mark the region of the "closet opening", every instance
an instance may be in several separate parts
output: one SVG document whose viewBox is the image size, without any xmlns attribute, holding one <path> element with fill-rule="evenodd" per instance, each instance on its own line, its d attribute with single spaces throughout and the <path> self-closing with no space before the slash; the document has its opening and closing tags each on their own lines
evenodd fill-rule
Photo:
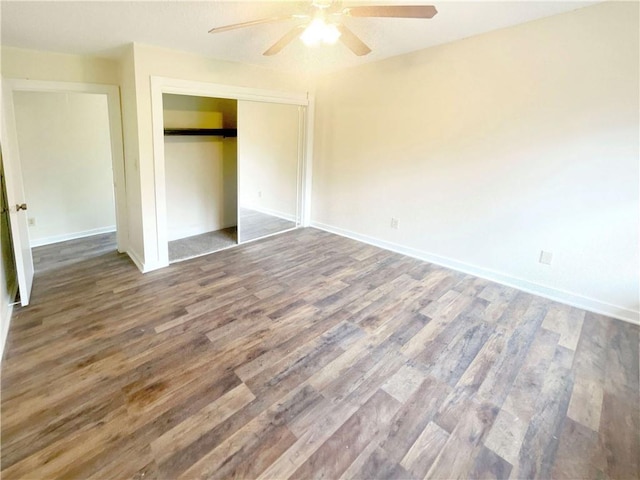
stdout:
<svg viewBox="0 0 640 480">
<path fill-rule="evenodd" d="M 302 144 L 305 108 L 298 105 L 168 93 L 162 93 L 163 115 L 166 211 L 166 222 L 169 264 L 208 254 L 237 245 L 296 228 L 300 225 L 301 208 L 300 204 Z"/>
<path fill-rule="evenodd" d="M 237 166 L 237 100 L 164 93 L 163 99 L 164 142 L 167 238 L 170 264 L 228 248 L 238 243 Z"/>
<path fill-rule="evenodd" d="M 160 77 L 151 77 L 151 86 L 156 227 L 145 236 L 145 263 L 139 267 L 145 272 L 164 267 L 172 263 L 204 255 L 294 229 L 309 224 L 309 202 L 311 183 L 311 169 L 313 101 L 307 93 L 292 93 L 198 82 Z"/>
</svg>

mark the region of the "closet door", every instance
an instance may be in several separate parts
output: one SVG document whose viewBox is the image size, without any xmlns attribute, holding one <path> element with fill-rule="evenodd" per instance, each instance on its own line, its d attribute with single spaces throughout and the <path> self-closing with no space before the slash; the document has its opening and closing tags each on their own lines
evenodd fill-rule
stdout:
<svg viewBox="0 0 640 480">
<path fill-rule="evenodd" d="M 296 105 L 246 101 L 238 101 L 238 236 L 241 243 L 295 228 L 299 223 L 300 209 L 301 137 L 304 108 Z"/>
</svg>

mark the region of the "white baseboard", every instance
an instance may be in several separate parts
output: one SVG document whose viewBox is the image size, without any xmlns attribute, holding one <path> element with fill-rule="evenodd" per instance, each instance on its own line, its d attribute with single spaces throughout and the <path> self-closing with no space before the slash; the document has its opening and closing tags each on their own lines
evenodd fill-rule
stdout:
<svg viewBox="0 0 640 480">
<path fill-rule="evenodd" d="M 244 208 L 268 215 L 280 218 L 287 221 L 296 222 L 296 215 L 267 208 L 256 206 L 250 205 L 252 206 L 245 206 L 241 207 Z"/>
<path fill-rule="evenodd" d="M 322 223 L 312 221 L 311 226 L 319 229 L 378 247 L 468 274 L 486 279 L 561 303 L 625 321 L 633 324 L 640 325 L 640 312 L 623 307 L 614 305 L 567 291 L 557 289 L 495 271 L 416 249 L 397 244 Z"/>
<path fill-rule="evenodd" d="M 169 264 L 162 264 L 158 262 L 153 263 L 151 262 L 144 262 L 141 257 L 138 253 L 130 249 L 126 252 L 129 257 L 137 267 L 142 274 L 146 273 L 162 268 L 169 266 Z"/>
<path fill-rule="evenodd" d="M 102 227 L 94 229 L 77 232 L 46 237 L 35 239 L 30 239 L 30 247 L 32 248 L 61 242 L 71 240 L 87 237 L 100 234 L 115 232 L 117 227 L 113 224 L 112 226 Z"/>
<path fill-rule="evenodd" d="M 5 311 L 1 312 L 2 314 L 1 318 L 3 319 L 2 325 L 0 333 L 0 362 L 3 358 L 5 345 L 8 338 L 8 333 L 14 306 L 13 303 L 15 300 L 17 294 L 18 288 L 17 282 L 13 282 L 15 283 L 10 287 L 9 292 L 10 292 L 9 297 L 10 302 L 7 305 Z"/>
<path fill-rule="evenodd" d="M 144 264 L 139 255 L 131 249 L 129 249 L 126 253 L 140 271 L 140 272 L 145 273 Z"/>
</svg>

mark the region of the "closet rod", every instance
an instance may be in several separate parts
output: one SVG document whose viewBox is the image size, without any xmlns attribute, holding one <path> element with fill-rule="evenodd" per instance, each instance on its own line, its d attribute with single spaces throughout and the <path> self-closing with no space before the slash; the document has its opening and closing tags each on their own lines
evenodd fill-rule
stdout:
<svg viewBox="0 0 640 480">
<path fill-rule="evenodd" d="M 164 128 L 164 136 L 214 136 L 233 137 L 237 137 L 237 129 L 227 128 L 210 129 L 200 128 Z"/>
</svg>

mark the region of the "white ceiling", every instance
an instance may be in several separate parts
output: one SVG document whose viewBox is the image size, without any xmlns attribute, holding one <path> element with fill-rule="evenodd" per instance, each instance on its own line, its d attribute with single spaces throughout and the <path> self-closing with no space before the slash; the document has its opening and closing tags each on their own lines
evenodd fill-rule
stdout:
<svg viewBox="0 0 640 480">
<path fill-rule="evenodd" d="M 271 2 L 241 1 L 84 1 L 78 2 L 56 1 L 1 1 L 1 5 L 1 39 L 3 45 L 73 54 L 90 54 L 107 57 L 117 57 L 123 45 L 136 42 L 191 52 L 209 57 L 303 72 L 313 73 L 358 65 L 452 41 L 485 32 L 580 8 L 598 2 L 590 1 L 531 1 L 527 0 L 503 2 L 473 1 L 469 2 L 397 0 L 369 2 L 365 1 L 345 1 L 343 5 L 366 4 L 434 4 L 439 13 L 431 20 L 409 19 L 346 18 L 344 22 L 374 50 L 366 57 L 357 57 L 342 45 L 309 48 L 296 40 L 275 57 L 264 57 L 261 53 L 294 26 L 296 21 L 257 26 L 224 33 L 208 34 L 209 28 L 296 11 L 300 4 L 288 1 Z"/>
</svg>

